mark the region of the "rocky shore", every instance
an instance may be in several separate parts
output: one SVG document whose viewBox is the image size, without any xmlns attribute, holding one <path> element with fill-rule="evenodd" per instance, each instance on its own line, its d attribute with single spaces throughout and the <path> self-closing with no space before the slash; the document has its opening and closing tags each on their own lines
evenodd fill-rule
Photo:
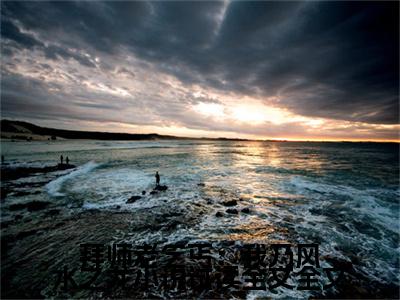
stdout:
<svg viewBox="0 0 400 300">
<path fill-rule="evenodd" d="M 123 243 L 128 236 L 133 237 L 138 231 L 147 230 L 153 232 L 166 233 L 173 229 L 171 223 L 186 224 L 192 227 L 196 221 L 185 214 L 171 211 L 162 216 L 151 210 L 145 209 L 135 214 L 124 212 L 103 212 L 95 210 L 86 211 L 72 216 L 58 212 L 54 214 L 49 212 L 55 210 L 45 209 L 41 211 L 40 218 L 33 219 L 26 217 L 16 220 L 7 226 L 7 230 L 3 232 L 1 241 L 2 245 L 2 284 L 2 298 L 127 298 L 149 298 L 153 299 L 170 298 L 196 298 L 200 297 L 217 299 L 228 298 L 246 298 L 250 291 L 242 288 L 234 289 L 228 285 L 218 285 L 222 275 L 218 271 L 224 266 L 238 264 L 238 255 L 245 245 L 241 243 L 237 244 L 233 241 L 209 241 L 216 249 L 220 248 L 225 250 L 219 252 L 219 257 L 212 264 L 211 280 L 213 284 L 209 290 L 205 291 L 199 288 L 187 289 L 167 289 L 161 286 L 155 286 L 149 289 L 139 288 L 122 288 L 119 284 L 118 279 L 106 272 L 107 264 L 103 268 L 101 274 L 97 281 L 101 289 L 72 289 L 65 291 L 58 281 L 58 274 L 66 266 L 71 270 L 78 270 L 73 278 L 78 285 L 88 279 L 79 272 L 81 266 L 79 245 L 87 243 L 110 245 L 114 243 Z M 345 279 L 338 283 L 337 288 L 323 294 L 319 293 L 312 293 L 317 298 L 388 298 L 393 299 L 398 297 L 398 286 L 372 282 L 364 276 L 355 271 L 349 262 L 334 257 L 325 257 L 332 265 L 346 269 Z M 156 271 L 161 275 L 172 267 L 164 257 L 157 261 Z M 176 263 L 190 267 L 201 267 L 201 265 L 190 265 L 184 258 Z M 187 245 L 190 241 L 182 240 L 175 243 L 181 246 Z M 130 271 L 135 274 L 140 270 L 140 266 L 136 266 Z M 134 279 L 128 279 L 127 284 L 134 286 Z"/>
<path fill-rule="evenodd" d="M 218 199 L 219 197 L 199 199 L 195 205 L 188 205 L 182 209 L 166 205 L 143 208 L 137 208 L 134 212 L 115 207 L 105 210 L 72 208 L 46 198 L 43 188 L 47 181 L 34 181 L 20 182 L 10 179 L 60 171 L 66 171 L 76 166 L 58 166 L 38 168 L 23 168 L 8 172 L 7 177 L 2 177 L 2 181 L 9 190 L 10 198 L 3 198 L 3 203 L 8 211 L 8 218 L 1 221 L 2 298 L 108 298 L 149 298 L 153 299 L 172 298 L 211 298 L 215 299 L 230 298 L 246 299 L 252 291 L 245 288 L 245 283 L 241 282 L 236 288 L 222 283 L 224 279 L 220 269 L 229 266 L 238 266 L 242 275 L 243 271 L 239 264 L 241 252 L 246 246 L 246 241 L 235 241 L 233 233 L 230 239 L 226 239 L 227 235 L 222 235 L 220 240 L 210 239 L 203 241 L 219 251 L 212 258 L 210 280 L 212 284 L 206 291 L 199 286 L 183 289 L 168 288 L 162 285 L 126 289 L 120 286 L 120 280 L 108 272 L 109 264 L 104 264 L 95 285 L 101 288 L 74 288 L 64 291 L 59 281 L 60 272 L 67 266 L 69 270 L 78 270 L 72 279 L 79 285 L 88 280 L 87 276 L 79 272 L 82 266 L 80 245 L 90 243 L 109 245 L 139 241 L 137 245 L 143 245 L 143 239 L 151 245 L 156 244 L 166 246 L 186 246 L 194 241 L 187 237 L 172 242 L 167 238 L 179 229 L 198 226 L 202 215 L 211 213 L 211 206 L 216 205 L 218 209 L 214 216 L 227 222 L 232 219 L 254 214 L 252 208 L 243 205 L 244 199 L 231 197 Z M 311 292 L 310 296 L 317 298 L 399 298 L 399 289 L 397 285 L 373 281 L 355 267 L 359 264 L 356 256 L 346 259 L 324 255 L 320 260 L 345 271 L 344 278 L 337 284 L 336 288 L 325 291 Z M 149 191 L 143 191 L 141 195 L 132 195 L 125 200 L 128 205 L 165 195 L 168 188 L 162 186 Z M 164 255 L 154 265 L 155 270 L 161 277 L 175 269 Z M 190 270 L 203 268 L 202 263 L 196 263 L 180 257 L 175 263 L 185 266 Z M 130 270 L 134 273 L 144 272 L 143 266 L 136 265 Z M 202 183 L 198 188 L 210 192 L 216 192 Z M 134 279 L 130 278 L 126 284 L 135 286 Z M 270 228 L 271 233 L 277 229 Z"/>
<path fill-rule="evenodd" d="M 1 166 L 1 175 L 2 181 L 14 180 L 19 178 L 31 176 L 31 175 L 39 173 L 47 173 L 52 172 L 72 169 L 76 168 L 76 166 L 71 164 L 59 164 L 54 166 L 34 167 L 14 167 L 3 164 Z"/>
</svg>

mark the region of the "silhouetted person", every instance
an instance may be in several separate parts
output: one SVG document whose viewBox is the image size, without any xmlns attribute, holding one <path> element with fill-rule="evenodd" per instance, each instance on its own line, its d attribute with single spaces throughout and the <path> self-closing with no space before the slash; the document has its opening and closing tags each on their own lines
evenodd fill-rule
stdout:
<svg viewBox="0 0 400 300">
<path fill-rule="evenodd" d="M 61 155 L 60 158 L 60 163 L 62 166 L 63 162 L 63 155 Z"/>
<path fill-rule="evenodd" d="M 69 165 L 69 159 L 67 155 L 66 160 L 66 164 Z"/>
<path fill-rule="evenodd" d="M 1 164 L 4 164 L 5 158 L 4 160 L 4 155 L 1 155 Z"/>
<path fill-rule="evenodd" d="M 158 172 L 158 170 L 155 175 L 156 181 L 156 186 L 159 186 L 160 184 L 160 176 Z"/>
</svg>

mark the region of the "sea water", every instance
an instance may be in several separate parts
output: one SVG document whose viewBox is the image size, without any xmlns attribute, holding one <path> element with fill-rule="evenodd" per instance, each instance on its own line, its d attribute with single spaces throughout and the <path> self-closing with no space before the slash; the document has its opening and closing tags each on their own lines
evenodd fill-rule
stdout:
<svg viewBox="0 0 400 300">
<path fill-rule="evenodd" d="M 90 209 L 98 209 L 113 212 L 116 208 L 134 212 L 147 207 L 161 214 L 169 209 L 191 213 L 197 220 L 196 226 L 180 225 L 166 236 L 147 230 L 134 235 L 135 242 L 158 242 L 161 238 L 170 242 L 183 239 L 198 240 L 226 240 L 257 243 L 270 243 L 286 241 L 296 243 L 306 242 L 320 244 L 320 253 L 342 257 L 357 256 L 360 262 L 356 268 L 374 280 L 396 284 L 399 280 L 399 231 L 399 144 L 381 143 L 261 142 L 241 141 L 174 140 L 154 141 L 97 141 L 65 140 L 44 142 L 2 142 L 2 152 L 9 167 L 54 165 L 59 162 L 60 155 L 67 156 L 76 169 L 35 176 L 36 180 L 46 176 L 47 182 L 41 190 L 43 197 L 70 209 L 72 213 Z M 215 215 L 217 211 L 226 212 L 221 202 L 233 199 L 239 200 L 236 209 L 249 208 L 251 213 L 219 217 Z M 161 174 L 161 185 L 168 185 L 168 191 L 152 196 L 148 192 L 155 186 L 155 171 Z M 127 199 L 146 190 L 146 195 L 134 203 L 126 204 Z M 6 216 L 10 213 L 3 207 L 1 215 Z"/>
</svg>

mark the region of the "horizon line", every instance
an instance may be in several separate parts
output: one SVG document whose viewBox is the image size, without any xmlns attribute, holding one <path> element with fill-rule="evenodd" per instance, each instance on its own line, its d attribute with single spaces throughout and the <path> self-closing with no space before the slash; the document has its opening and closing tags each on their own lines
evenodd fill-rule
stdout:
<svg viewBox="0 0 400 300">
<path fill-rule="evenodd" d="M 189 136 L 184 136 L 165 134 L 161 134 L 153 132 L 147 133 L 118 132 L 106 131 L 79 130 L 69 129 L 63 129 L 52 127 L 46 127 L 42 126 L 26 121 L 22 120 L 10 119 L 0 119 L 1 122 L 5 121 L 12 122 L 21 122 L 26 123 L 45 129 L 65 131 L 79 132 L 98 133 L 113 134 L 140 135 L 156 135 L 162 137 L 169 137 L 172 139 L 176 138 L 176 139 L 213 140 L 233 140 L 242 141 L 265 142 L 325 142 L 348 143 L 395 143 L 400 144 L 400 139 L 339 139 L 330 138 L 326 139 L 320 138 L 261 138 L 241 138 L 217 137 L 209 137 L 203 136 L 199 137 Z M 3 132 L 1 129 L 0 133 Z"/>
</svg>

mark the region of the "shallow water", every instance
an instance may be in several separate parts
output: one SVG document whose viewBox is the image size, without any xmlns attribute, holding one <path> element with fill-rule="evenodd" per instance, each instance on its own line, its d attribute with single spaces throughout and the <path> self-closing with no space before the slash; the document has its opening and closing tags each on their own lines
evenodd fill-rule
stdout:
<svg viewBox="0 0 400 300">
<path fill-rule="evenodd" d="M 54 165 L 62 154 L 69 157 L 71 163 L 79 166 L 75 170 L 58 172 L 19 180 L 50 180 L 41 190 L 42 197 L 76 212 L 94 208 L 106 211 L 124 210 L 134 212 L 145 208 L 154 209 L 159 213 L 174 211 L 183 212 L 196 221 L 192 225 L 178 224 L 175 229 L 167 233 L 145 230 L 126 237 L 127 242 L 170 242 L 184 239 L 197 240 L 230 240 L 261 243 L 272 243 L 278 241 L 288 241 L 293 243 L 310 242 L 320 244 L 321 253 L 345 258 L 352 255 L 359 257 L 361 262 L 355 267 L 374 280 L 396 284 L 399 280 L 399 231 L 399 161 L 397 144 L 358 143 L 247 142 L 217 141 L 187 141 L 148 141 L 142 142 L 88 141 L 24 142 L 2 142 L 2 152 L 9 166 Z M 221 201 L 238 199 L 237 209 L 250 208 L 250 214 L 227 215 Z M 154 196 L 147 194 L 154 186 L 154 174 L 157 169 L 161 174 L 161 183 L 170 187 L 167 191 Z M 133 195 L 140 195 L 143 190 L 147 191 L 146 196 L 132 204 L 126 204 L 127 199 Z M 3 218 L 11 217 L 12 213 L 5 205 L 2 210 Z M 219 211 L 224 212 L 223 218 L 214 216 Z"/>
</svg>

